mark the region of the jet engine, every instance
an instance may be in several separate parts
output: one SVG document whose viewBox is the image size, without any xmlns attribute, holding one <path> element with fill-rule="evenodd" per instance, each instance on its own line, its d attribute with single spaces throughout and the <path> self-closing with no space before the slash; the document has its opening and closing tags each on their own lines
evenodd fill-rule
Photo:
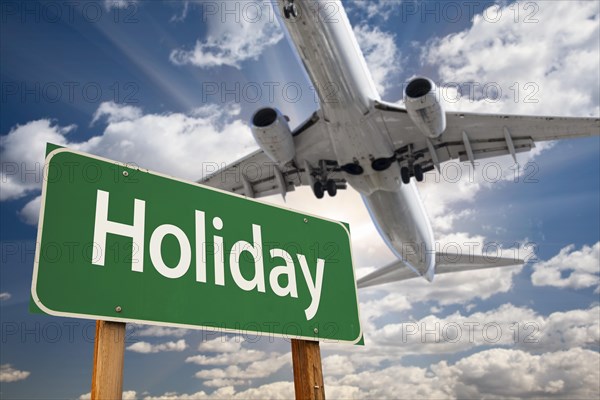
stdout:
<svg viewBox="0 0 600 400">
<path fill-rule="evenodd" d="M 406 109 L 410 117 L 420 131 L 429 138 L 437 138 L 446 130 L 446 116 L 443 107 L 438 98 L 438 93 L 436 85 L 430 79 L 419 77 L 411 80 L 408 84 L 405 90 L 404 97 Z"/>
<path fill-rule="evenodd" d="M 261 108 L 252 116 L 252 133 L 255 140 L 259 146 L 272 161 L 282 165 L 289 163 L 295 156 L 295 147 L 291 130 L 286 117 L 281 114 L 277 109 L 271 108 Z"/>
</svg>

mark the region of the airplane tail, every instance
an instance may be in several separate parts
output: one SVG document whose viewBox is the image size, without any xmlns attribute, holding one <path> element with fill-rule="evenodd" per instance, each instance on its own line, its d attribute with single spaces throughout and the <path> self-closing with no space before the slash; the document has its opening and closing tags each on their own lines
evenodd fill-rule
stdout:
<svg viewBox="0 0 600 400">
<path fill-rule="evenodd" d="M 522 265 L 525 261 L 520 259 L 464 254 L 438 253 L 436 255 L 435 274 L 441 274 L 473 270 Z M 382 268 L 380 268 L 373 272 L 361 278 L 356 282 L 359 289 L 418 277 L 413 270 L 401 260 L 399 259 Z"/>
</svg>

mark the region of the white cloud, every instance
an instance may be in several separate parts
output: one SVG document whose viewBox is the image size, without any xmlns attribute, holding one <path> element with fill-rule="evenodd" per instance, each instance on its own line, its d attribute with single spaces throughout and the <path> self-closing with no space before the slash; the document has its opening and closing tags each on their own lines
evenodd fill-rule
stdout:
<svg viewBox="0 0 600 400">
<path fill-rule="evenodd" d="M 583 246 L 580 250 L 576 250 L 574 245 L 568 246 L 560 250 L 559 254 L 547 261 L 538 263 L 533 266 L 534 271 L 531 277 L 532 283 L 536 286 L 552 286 L 562 288 L 580 289 L 591 287 L 600 287 L 600 242 L 592 246 Z"/>
<path fill-rule="evenodd" d="M 195 376 L 200 379 L 210 381 L 208 380 L 227 379 L 244 380 L 266 378 L 272 375 L 283 367 L 283 366 L 291 364 L 291 353 L 281 354 L 274 354 L 269 355 L 269 358 L 258 361 L 254 361 L 244 368 L 241 368 L 237 365 L 231 365 L 223 369 L 219 368 L 211 369 L 204 369 L 197 372 Z"/>
<path fill-rule="evenodd" d="M 543 152 L 553 147 L 554 142 L 536 143 L 536 148 L 529 152 L 517 154 L 517 166 L 511 156 L 504 156 L 476 161 L 475 166 L 468 162 L 450 161 L 442 164 L 439 172 L 435 170 L 425 174 L 425 179 L 423 183 L 418 184 L 419 192 L 432 223 L 434 231 L 445 233 L 453 231 L 455 222 L 462 218 L 470 216 L 471 210 L 465 208 L 465 204 L 472 203 L 482 191 L 505 187 L 510 184 L 522 182 L 523 175 L 531 172 L 525 167 Z"/>
<path fill-rule="evenodd" d="M 199 355 L 188 357 L 185 361 L 189 363 L 194 363 L 198 365 L 222 365 L 245 364 L 265 359 L 269 355 L 264 352 L 257 350 L 242 349 L 234 352 L 222 353 L 213 356 Z"/>
<path fill-rule="evenodd" d="M 170 22 L 181 22 L 185 20 L 186 19 L 189 12 L 190 5 L 190 1 L 188 0 L 184 0 L 183 3 L 181 11 L 179 14 L 176 14 L 171 17 Z"/>
<path fill-rule="evenodd" d="M 178 328 L 173 328 L 158 326 L 134 325 L 134 335 L 145 337 L 182 337 L 186 335 L 189 331 L 188 329 Z"/>
<path fill-rule="evenodd" d="M 197 349 L 201 352 L 226 353 L 234 353 L 240 351 L 244 338 L 240 336 L 236 336 L 232 337 L 223 335 L 222 336 L 209 340 L 201 342 Z"/>
<path fill-rule="evenodd" d="M 188 347 L 184 339 L 181 339 L 176 342 L 169 342 L 157 344 L 153 344 L 146 342 L 141 341 L 133 344 L 127 347 L 126 349 L 134 352 L 147 354 L 151 353 L 168 352 L 180 352 L 184 350 Z"/>
<path fill-rule="evenodd" d="M 600 395 L 598 384 L 600 377 L 600 359 L 595 351 L 574 348 L 566 351 L 552 352 L 540 355 L 533 355 L 520 350 L 502 349 L 492 349 L 480 352 L 461 359 L 453 364 L 444 361 L 423 367 L 396 365 L 335 376 L 325 375 L 325 389 L 327 398 L 397 398 L 400 392 L 403 398 L 483 398 L 494 399 L 530 397 L 539 398 L 596 398 Z M 223 398 L 240 399 L 255 398 L 280 399 L 293 397 L 293 382 L 275 382 L 238 392 L 231 386 L 225 386 L 211 393 L 201 392 L 189 394 L 166 393 L 161 396 L 143 398 L 147 400 L 169 400 Z"/>
<path fill-rule="evenodd" d="M 69 141 L 67 135 L 75 126 L 62 127 L 49 120 L 39 120 L 16 126 L 7 135 L 0 138 L 0 155 L 3 161 L 1 201 L 16 199 L 31 193 L 40 191 L 43 178 L 43 167 L 45 148 L 47 142 L 129 163 L 184 179 L 197 180 L 206 172 L 212 171 L 254 150 L 256 146 L 248 126 L 239 119 L 234 119 L 239 113 L 239 107 L 221 107 L 210 114 L 198 112 L 197 117 L 178 113 L 162 114 L 144 114 L 139 108 L 111 103 L 101 103 L 95 115 L 95 119 L 106 117 L 107 125 L 103 133 L 84 142 Z M 34 224 L 38 221 L 40 199 L 34 199 L 28 203 L 21 212 L 21 216 L 26 222 Z M 228 148 L 224 153 L 221 148 Z"/>
<path fill-rule="evenodd" d="M 104 0 L 104 5 L 106 10 L 108 11 L 114 8 L 115 9 L 124 9 L 130 7 L 138 2 L 138 0 Z"/>
<path fill-rule="evenodd" d="M 356 369 L 348 356 L 336 355 L 332 355 L 322 359 L 323 376 L 341 376 L 354 373 Z"/>
<path fill-rule="evenodd" d="M 571 350 L 540 355 L 532 355 L 525 352 L 516 350 L 494 349 L 479 353 L 461 360 L 445 371 L 444 363 L 438 364 L 439 372 L 448 372 L 455 375 L 454 393 L 459 397 L 477 397 L 498 398 L 532 396 L 548 397 L 553 396 L 561 398 L 597 398 L 599 394 L 598 383 L 600 379 L 600 359 L 596 351 L 584 350 L 575 348 Z"/>
<path fill-rule="evenodd" d="M 138 396 L 136 391 L 123 391 L 122 394 L 122 400 L 135 400 L 139 399 L 139 396 Z M 90 400 L 91 398 L 91 393 L 87 393 L 82 395 L 81 395 L 77 398 L 80 400 Z"/>
<path fill-rule="evenodd" d="M 0 292 L 0 301 L 5 301 L 9 300 L 12 296 L 10 293 L 6 292 L 2 292 L 1 294 Z"/>
<path fill-rule="evenodd" d="M 136 163 L 146 168 L 187 179 L 199 179 L 206 164 L 219 165 L 237 158 L 254 149 L 255 145 L 248 126 L 240 120 L 232 120 L 227 107 L 222 107 L 216 117 L 191 117 L 180 113 L 164 114 L 147 114 L 116 122 L 110 122 L 113 114 L 109 114 L 109 123 L 102 136 L 98 136 L 78 145 L 82 151 L 103 155 L 109 155 L 112 159 Z M 231 149 L 226 153 L 221 151 L 222 148 Z M 119 111 L 115 111 L 119 118 L 123 116 Z M 220 126 L 215 122 L 218 117 Z"/>
<path fill-rule="evenodd" d="M 2 364 L 0 367 L 0 382 L 4 382 L 6 383 L 19 381 L 24 380 L 31 374 L 27 371 L 22 371 L 14 369 L 10 364 Z"/>
<path fill-rule="evenodd" d="M 91 124 L 93 125 L 103 117 L 107 118 L 108 123 L 115 123 L 125 121 L 130 121 L 138 119 L 142 116 L 142 112 L 140 108 L 133 106 L 117 104 L 113 102 L 102 102 L 94 114 Z"/>
<path fill-rule="evenodd" d="M 480 85 L 473 96 L 465 95 L 447 108 L 459 110 L 474 110 L 486 112 L 508 112 L 532 114 L 584 116 L 597 116 L 600 93 L 598 49 L 600 45 L 600 28 L 598 24 L 599 3 L 586 1 L 535 2 L 535 9 L 525 3 L 517 3 L 500 7 L 493 5 L 482 15 L 475 15 L 471 28 L 429 42 L 423 52 L 423 61 L 436 68 L 444 83 L 476 82 Z M 485 84 L 490 88 L 501 87 L 501 96 L 490 95 L 486 101 L 482 96 L 482 90 Z M 448 94 L 448 99 L 454 99 L 454 95 Z"/>
<path fill-rule="evenodd" d="M 587 310 L 576 310 L 553 313 L 546 317 L 539 315 L 532 309 L 505 304 L 494 310 L 466 315 L 456 312 L 442 318 L 430 315 L 417 321 L 410 320 L 400 323 L 392 323 L 377 327 L 367 336 L 379 354 L 391 353 L 390 362 L 395 357 L 407 354 L 432 354 L 455 353 L 479 347 L 515 346 L 530 352 L 543 352 L 565 350 L 578 347 L 592 347 L 600 341 L 600 307 L 594 307 Z"/>
<path fill-rule="evenodd" d="M 465 304 L 477 299 L 485 300 L 499 293 L 507 293 L 513 286 L 513 277 L 521 271 L 521 267 L 505 267 L 503 268 L 493 268 L 485 270 L 471 271 L 436 276 L 434 282 L 430 283 L 420 279 L 391 285 L 389 289 L 407 293 L 410 293 L 410 299 L 413 304 L 420 301 L 433 301 L 440 305 Z"/>
<path fill-rule="evenodd" d="M 596 306 L 586 310 L 573 310 L 565 312 L 556 312 L 542 319 L 540 327 L 540 337 L 538 343 L 525 343 L 523 347 L 537 351 L 542 351 L 565 349 L 579 347 L 590 347 L 597 346 L 600 341 L 600 308 Z"/>
<path fill-rule="evenodd" d="M 195 46 L 191 49 L 176 49 L 171 52 L 170 59 L 175 65 L 192 65 L 205 68 L 228 66 L 240 69 L 243 62 L 249 60 L 257 60 L 266 48 L 276 45 L 284 36 L 280 28 L 270 3 L 252 2 L 252 7 L 248 7 L 242 2 L 236 2 L 232 7 L 230 2 L 215 2 L 218 12 L 208 18 L 209 32 L 205 40 L 197 40 Z M 238 10 L 226 15 L 218 11 L 226 10 Z"/>
<path fill-rule="evenodd" d="M 233 386 L 228 386 L 222 387 L 215 391 L 209 394 L 203 391 L 195 393 L 189 394 L 166 393 L 162 396 L 150 397 L 151 396 L 144 397 L 144 400 L 189 400 L 218 399 L 247 400 L 245 399 L 262 399 L 269 400 L 293 398 L 294 394 L 293 382 L 273 382 L 254 388 L 250 388 L 244 391 L 236 392 Z"/>
<path fill-rule="evenodd" d="M 395 82 L 401 69 L 398 49 L 395 43 L 395 36 L 390 33 L 381 31 L 377 26 L 373 28 L 366 25 L 363 25 L 354 27 L 354 33 L 365 57 L 368 66 L 379 93 L 383 95 Z"/>
<path fill-rule="evenodd" d="M 50 142 L 59 145 L 65 145 L 67 141 L 66 135 L 75 129 L 74 125 L 63 127 L 56 125 L 53 121 L 46 119 L 29 122 L 23 125 L 17 125 L 10 130 L 8 134 L 0 137 L 0 158 L 2 162 L 2 170 L 0 174 L 2 189 L 0 193 L 0 201 L 11 200 L 20 198 L 31 192 L 39 190 L 42 180 L 44 155 L 46 143 Z"/>
<path fill-rule="evenodd" d="M 124 391 L 122 394 L 122 400 L 137 400 L 138 398 L 136 391 Z"/>
<path fill-rule="evenodd" d="M 379 18 L 385 20 L 389 19 L 394 11 L 397 11 L 401 3 L 401 0 L 352 0 L 347 3 L 348 12 L 357 16 L 360 20 Z"/>
<path fill-rule="evenodd" d="M 248 381 L 231 379 L 211 379 L 213 380 L 208 380 L 203 382 L 204 385 L 210 387 L 215 387 L 219 388 L 226 387 L 240 386 L 243 385 L 248 384 Z"/>
<path fill-rule="evenodd" d="M 518 350 L 492 349 L 477 353 L 460 360 L 453 365 L 443 361 L 425 368 L 395 365 L 384 369 L 363 371 L 338 378 L 326 379 L 325 387 L 329 398 L 331 391 L 338 390 L 352 394 L 354 398 L 396 398 L 398 393 L 407 398 L 487 398 L 494 399 L 512 397 L 520 398 L 525 397 L 592 398 L 598 397 L 599 363 L 598 352 L 576 348 L 566 351 L 534 355 Z"/>
<path fill-rule="evenodd" d="M 363 302 L 360 303 L 360 310 L 363 323 L 369 321 L 369 322 L 378 318 L 385 314 L 410 310 L 412 306 L 408 298 L 408 294 L 402 294 L 399 292 L 391 292 L 380 298 Z"/>
<path fill-rule="evenodd" d="M 41 204 L 41 196 L 37 196 L 30 201 L 29 201 L 19 213 L 19 215 L 24 222 L 30 225 L 37 225 L 39 220 L 39 215 Z"/>
<path fill-rule="evenodd" d="M 250 399 L 289 399 L 294 397 L 294 390 L 292 382 L 275 382 L 273 383 L 266 384 L 256 388 L 250 388 L 244 391 L 236 393 L 232 392 L 230 398 L 237 400 Z"/>
</svg>

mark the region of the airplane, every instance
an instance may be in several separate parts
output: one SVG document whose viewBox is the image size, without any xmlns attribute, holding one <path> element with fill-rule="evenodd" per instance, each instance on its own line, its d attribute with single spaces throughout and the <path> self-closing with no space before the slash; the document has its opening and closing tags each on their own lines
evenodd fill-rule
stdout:
<svg viewBox="0 0 600 400">
<path fill-rule="evenodd" d="M 453 159 L 472 163 L 485 158 L 509 155 L 517 162 L 516 154 L 534 149 L 535 142 L 596 135 L 600 135 L 600 118 L 547 117 L 514 115 L 499 115 L 446 111 L 439 99 L 438 87 L 428 77 L 414 77 L 404 88 L 404 107 L 381 100 L 341 1 L 337 0 L 285 0 L 282 8 L 276 6 L 287 38 L 299 56 L 319 96 L 320 106 L 309 118 L 292 131 L 287 117 L 275 108 L 267 107 L 256 110 L 251 119 L 251 131 L 260 149 L 203 179 L 198 183 L 254 198 L 279 194 L 284 196 L 298 186 L 310 185 L 316 197 L 332 196 L 349 185 L 360 193 L 381 236 L 398 260 L 358 280 L 357 287 L 362 288 L 421 276 L 432 282 L 435 274 L 523 264 L 523 260 L 436 252 L 432 227 L 418 193 L 415 181 L 423 182 L 424 174 Z M 251 166 L 258 174 L 244 174 Z"/>
</svg>

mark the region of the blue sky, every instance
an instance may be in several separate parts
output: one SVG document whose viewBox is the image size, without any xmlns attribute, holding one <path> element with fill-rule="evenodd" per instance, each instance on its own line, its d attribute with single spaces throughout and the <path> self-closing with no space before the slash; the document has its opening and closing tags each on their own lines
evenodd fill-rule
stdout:
<svg viewBox="0 0 600 400">
<path fill-rule="evenodd" d="M 90 392 L 94 322 L 28 314 L 44 146 L 49 141 L 187 179 L 201 178 L 205 162 L 230 162 L 256 148 L 247 125 L 251 114 L 262 105 L 276 106 L 289 116 L 294 127 L 318 107 L 308 81 L 271 10 L 261 2 L 243 2 L 229 14 L 233 2 L 101 1 L 26 3 L 2 0 L 0 36 L 1 81 L 0 150 L 2 168 L 0 203 L 1 222 L 0 315 L 1 322 L 0 391 L 1 398 L 77 398 Z M 525 267 L 436 277 L 435 283 L 415 280 L 360 292 L 362 322 L 367 345 L 363 348 L 329 345 L 321 346 L 328 398 L 386 398 L 403 393 L 410 398 L 500 397 L 597 398 L 599 393 L 600 297 L 599 257 L 600 243 L 600 142 L 596 137 L 539 145 L 534 152 L 519 157 L 519 171 L 510 158 L 492 159 L 472 172 L 469 165 L 448 162 L 441 175 L 429 174 L 419 188 L 440 246 L 502 246 L 504 252 L 529 258 Z M 415 75 L 426 75 L 447 88 L 446 109 L 543 115 L 599 116 L 599 3 L 583 1 L 521 2 L 476 2 L 344 1 L 344 5 L 383 99 L 401 102 L 403 83 Z M 213 332 L 129 326 L 124 387 L 128 398 L 291 397 L 293 393 L 290 349 L 287 341 L 223 336 Z M 350 190 L 333 199 L 316 200 L 308 189 L 289 194 L 287 206 L 351 223 L 356 273 L 359 277 L 394 259 L 374 229 L 357 193 Z M 435 341 L 435 334 L 420 336 L 426 328 L 444 338 L 456 325 L 463 329 L 460 339 Z M 483 87 L 501 88 L 499 93 L 481 92 Z M 448 175 L 457 169 L 463 176 L 458 181 Z M 497 340 L 493 336 L 497 326 L 503 332 Z M 458 83 L 463 90 L 458 96 L 453 90 Z"/>
</svg>

